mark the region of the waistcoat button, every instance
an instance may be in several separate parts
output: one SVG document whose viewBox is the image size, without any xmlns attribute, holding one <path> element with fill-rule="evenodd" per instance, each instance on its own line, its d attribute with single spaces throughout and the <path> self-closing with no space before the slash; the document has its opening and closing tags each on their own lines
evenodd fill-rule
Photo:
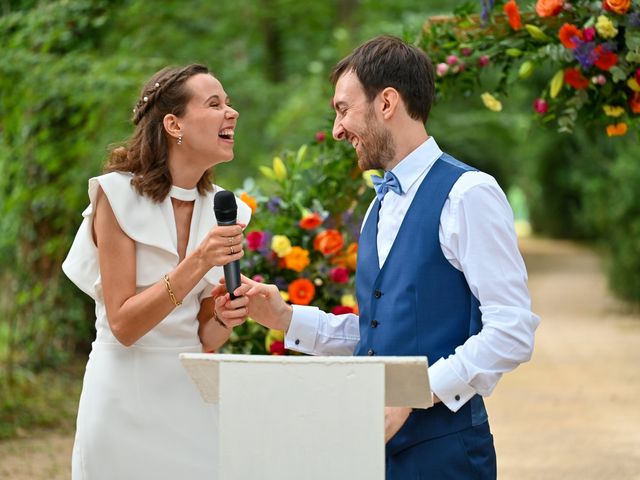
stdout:
<svg viewBox="0 0 640 480">
<path fill-rule="evenodd" d="M 382 292 L 379 290 L 375 290 L 374 293 L 375 298 L 378 299 L 382 296 Z"/>
<path fill-rule="evenodd" d="M 373 349 L 369 349 L 367 353 L 369 357 L 370 356 L 373 356 L 375 353 Z"/>
</svg>

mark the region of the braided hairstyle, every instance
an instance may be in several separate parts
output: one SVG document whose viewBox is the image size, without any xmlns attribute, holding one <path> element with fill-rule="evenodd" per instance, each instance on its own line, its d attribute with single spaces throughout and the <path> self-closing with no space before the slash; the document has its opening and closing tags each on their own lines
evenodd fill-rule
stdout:
<svg viewBox="0 0 640 480">
<path fill-rule="evenodd" d="M 133 173 L 132 184 L 141 195 L 145 195 L 157 202 L 164 200 L 170 191 L 172 180 L 168 165 L 168 140 L 164 130 L 163 121 L 165 115 L 171 114 L 183 116 L 192 94 L 184 83 L 194 75 L 210 73 L 206 66 L 196 64 L 192 64 L 184 67 L 167 67 L 154 74 L 143 87 L 140 97 L 133 110 L 132 122 L 135 126 L 134 133 L 124 146 L 120 146 L 112 150 L 103 172 L 123 171 Z M 203 194 L 213 189 L 210 178 L 210 170 L 206 170 L 197 185 L 198 193 Z"/>
</svg>

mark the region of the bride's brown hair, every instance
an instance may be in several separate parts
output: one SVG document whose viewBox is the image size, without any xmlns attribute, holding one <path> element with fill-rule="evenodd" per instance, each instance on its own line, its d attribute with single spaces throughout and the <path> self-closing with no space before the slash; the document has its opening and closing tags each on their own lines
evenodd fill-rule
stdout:
<svg viewBox="0 0 640 480">
<path fill-rule="evenodd" d="M 134 133 L 125 145 L 113 149 L 104 168 L 104 172 L 123 171 L 133 173 L 132 184 L 141 195 L 145 195 L 157 202 L 164 200 L 170 191 L 172 180 L 168 165 L 168 145 L 163 124 L 164 116 L 168 114 L 183 116 L 192 94 L 185 84 L 188 79 L 194 75 L 210 73 L 206 66 L 196 64 L 192 64 L 184 67 L 167 67 L 154 74 L 143 87 L 140 97 L 133 111 Z M 213 190 L 209 168 L 198 181 L 197 188 L 200 195 Z"/>
</svg>

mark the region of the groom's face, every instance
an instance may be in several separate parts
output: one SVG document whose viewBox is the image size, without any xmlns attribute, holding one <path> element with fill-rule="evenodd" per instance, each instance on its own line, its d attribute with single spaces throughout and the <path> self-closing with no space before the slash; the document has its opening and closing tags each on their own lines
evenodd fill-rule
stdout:
<svg viewBox="0 0 640 480">
<path fill-rule="evenodd" d="M 352 71 L 348 71 L 337 80 L 333 102 L 336 115 L 333 130 L 333 135 L 336 140 L 343 140 L 352 144 L 356 151 L 358 158 L 358 165 L 362 170 L 381 169 L 393 161 L 395 150 L 393 139 L 391 134 L 377 115 L 375 109 L 375 101 L 369 102 L 357 75 Z"/>
</svg>

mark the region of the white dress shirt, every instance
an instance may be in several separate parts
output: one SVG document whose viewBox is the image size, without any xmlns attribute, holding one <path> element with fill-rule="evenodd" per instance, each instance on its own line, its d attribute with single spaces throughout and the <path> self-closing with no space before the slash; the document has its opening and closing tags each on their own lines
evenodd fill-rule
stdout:
<svg viewBox="0 0 640 480">
<path fill-rule="evenodd" d="M 493 177 L 482 172 L 472 171 L 463 173 L 452 188 L 446 200 L 440 217 L 439 238 L 443 254 L 453 267 L 463 272 L 472 293 L 480 302 L 482 329 L 478 334 L 472 336 L 449 357 L 440 359 L 429 367 L 431 389 L 450 410 L 456 411 L 476 394 L 487 396 L 492 392 L 501 376 L 531 358 L 534 341 L 534 333 L 540 321 L 538 316 L 532 313 L 527 285 L 527 272 L 517 244 L 512 210 L 503 192 Z M 305 353 L 319 355 L 352 355 L 359 340 L 358 316 L 352 314 L 336 315 L 323 312 L 316 307 L 294 306 L 293 317 L 285 338 L 285 347 Z M 385 196 L 379 212 L 377 244 L 380 269 L 386 260 L 404 218 L 420 185 L 435 162 L 443 153 L 431 137 L 402 160 L 392 171 L 398 178 L 404 193 L 400 196 L 390 190 Z M 372 202 L 363 223 L 371 210 Z"/>
</svg>

